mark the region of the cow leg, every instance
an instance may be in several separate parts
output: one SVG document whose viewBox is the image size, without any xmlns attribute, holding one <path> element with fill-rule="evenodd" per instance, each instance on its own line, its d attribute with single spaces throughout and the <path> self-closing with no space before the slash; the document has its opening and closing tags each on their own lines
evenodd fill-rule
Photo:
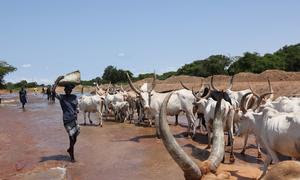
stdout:
<svg viewBox="0 0 300 180">
<path fill-rule="evenodd" d="M 271 162 L 272 158 L 268 153 L 266 160 L 265 160 L 263 168 L 263 172 L 259 178 L 258 177 L 259 180 L 263 178 L 265 175 L 269 165 Z"/>
<path fill-rule="evenodd" d="M 231 145 L 230 157 L 230 161 L 232 164 L 235 160 L 234 154 L 233 151 L 234 138 L 233 135 L 233 126 L 229 132 L 229 137 Z"/>
<path fill-rule="evenodd" d="M 84 116 L 84 125 L 86 125 L 86 112 L 83 112 Z"/>
<path fill-rule="evenodd" d="M 88 116 L 90 124 L 94 124 L 93 123 L 91 120 L 90 116 L 90 112 L 88 112 Z"/>
<path fill-rule="evenodd" d="M 211 143 L 212 135 L 211 130 L 207 125 L 208 129 L 207 127 L 208 137 L 208 147 L 207 145 L 206 149 L 210 149 L 211 147 Z"/>
<path fill-rule="evenodd" d="M 175 126 L 179 125 L 178 124 L 178 115 L 179 114 L 175 115 Z"/>
<path fill-rule="evenodd" d="M 249 131 L 247 131 L 244 138 L 244 143 L 243 150 L 241 152 L 242 155 L 245 155 L 245 152 L 248 139 Z"/>
<path fill-rule="evenodd" d="M 159 124 L 159 119 L 158 115 L 155 116 L 155 120 L 156 134 L 157 138 L 160 139 L 160 135 Z M 151 119 L 151 118 L 150 117 L 150 119 Z"/>
<path fill-rule="evenodd" d="M 195 120 L 193 119 L 195 119 L 192 113 L 186 112 L 186 117 L 188 121 L 188 129 L 187 134 L 190 135 L 191 126 L 192 128 L 193 126 L 193 130 L 192 139 L 196 133 L 196 131 Z"/>
<path fill-rule="evenodd" d="M 258 152 L 257 158 L 262 158 L 260 144 L 258 142 L 256 138 L 255 139 L 256 143 Z"/>
<path fill-rule="evenodd" d="M 266 148 L 267 152 L 267 157 L 264 163 L 263 171 L 262 175 L 257 179 L 260 179 L 265 175 L 269 165 L 271 162 L 272 161 L 273 163 L 277 163 L 279 160 L 276 154 L 269 146 L 267 142 L 264 138 L 263 136 L 261 139 L 262 145 Z"/>
<path fill-rule="evenodd" d="M 98 112 L 99 119 L 99 123 L 100 127 L 103 127 L 103 123 L 102 114 Z"/>
</svg>

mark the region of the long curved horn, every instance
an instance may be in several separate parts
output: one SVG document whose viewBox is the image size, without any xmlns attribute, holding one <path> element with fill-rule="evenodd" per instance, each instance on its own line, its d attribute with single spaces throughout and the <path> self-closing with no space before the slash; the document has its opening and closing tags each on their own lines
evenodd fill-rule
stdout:
<svg viewBox="0 0 300 180">
<path fill-rule="evenodd" d="M 122 83 L 120 87 L 120 88 L 122 92 L 126 92 L 125 91 L 123 88 Z"/>
<path fill-rule="evenodd" d="M 255 99 L 253 94 L 251 94 L 249 98 L 248 97 L 245 105 L 245 108 L 248 109 L 252 108 L 255 102 Z"/>
<path fill-rule="evenodd" d="M 269 98 L 269 100 L 273 100 L 274 96 L 273 92 L 274 94 L 274 92 L 269 79 L 268 77 L 268 82 L 270 93 L 272 93 Z"/>
<path fill-rule="evenodd" d="M 254 111 L 259 107 L 262 102 L 263 98 L 268 95 L 273 94 L 269 92 L 267 93 L 265 93 L 260 96 L 257 102 L 257 106 L 256 104 L 255 108 L 253 108 L 253 112 Z"/>
<path fill-rule="evenodd" d="M 107 93 L 105 94 L 109 93 L 110 85 L 111 87 L 111 82 L 109 82 L 109 84 L 107 88 L 105 93 Z"/>
<path fill-rule="evenodd" d="M 100 88 L 100 86 L 97 82 L 96 84 L 96 89 L 99 90 Z"/>
<path fill-rule="evenodd" d="M 233 86 L 233 82 L 234 76 L 232 76 L 230 80 L 230 83 L 227 89 L 227 90 L 231 90 L 232 86 Z"/>
<path fill-rule="evenodd" d="M 128 81 L 130 86 L 133 91 L 140 95 L 141 92 L 137 89 L 136 89 L 131 80 L 129 75 L 127 74 L 129 73 L 126 73 Z"/>
<path fill-rule="evenodd" d="M 180 83 L 183 88 L 187 90 L 190 90 L 187 86 L 186 87 L 180 79 Z"/>
<path fill-rule="evenodd" d="M 213 171 L 215 172 L 220 164 L 224 157 L 225 150 L 224 146 L 225 146 L 224 138 L 224 134 L 223 121 L 224 113 L 221 109 L 221 103 L 223 98 L 220 98 L 217 102 L 215 110 L 213 125 L 213 142 L 211 152 L 209 158 L 205 161 L 203 163 L 202 167 L 200 167 L 202 173 L 204 174 L 207 172 Z"/>
<path fill-rule="evenodd" d="M 215 75 L 211 76 L 211 85 L 212 89 L 216 91 L 221 91 L 215 87 L 213 83 L 214 76 Z"/>
<path fill-rule="evenodd" d="M 256 96 L 258 99 L 259 97 L 258 93 L 255 92 L 252 87 L 250 83 L 248 82 L 249 87 L 254 96 Z"/>
<path fill-rule="evenodd" d="M 244 94 L 241 100 L 240 107 L 240 108 L 244 115 L 247 111 L 245 107 L 245 101 L 247 96 L 251 94 L 251 92 L 247 92 L 249 93 Z"/>
<path fill-rule="evenodd" d="M 192 93 L 198 102 L 200 99 L 201 99 L 194 90 L 192 87 Z"/>
<path fill-rule="evenodd" d="M 166 97 L 163 102 L 162 106 L 160 110 L 159 119 L 159 128 L 161 133 L 161 137 L 163 141 L 164 145 L 169 153 L 173 159 L 179 166 L 184 172 L 184 175 L 186 179 L 197 180 L 201 179 L 202 175 L 202 174 L 199 168 L 184 151 L 179 144 L 178 144 L 170 131 L 169 126 L 167 122 L 167 115 L 166 111 L 167 107 L 167 104 L 172 94 L 173 93 L 169 93 Z"/>
<path fill-rule="evenodd" d="M 208 86 L 208 90 L 207 94 L 204 95 L 205 92 L 203 92 L 203 95 L 202 93 L 201 98 L 203 98 L 207 99 L 210 95 L 210 86 Z"/>
<path fill-rule="evenodd" d="M 154 89 L 156 85 L 156 73 L 154 71 L 154 74 L 152 84 L 151 90 L 150 93 L 153 89 L 154 91 Z"/>
</svg>

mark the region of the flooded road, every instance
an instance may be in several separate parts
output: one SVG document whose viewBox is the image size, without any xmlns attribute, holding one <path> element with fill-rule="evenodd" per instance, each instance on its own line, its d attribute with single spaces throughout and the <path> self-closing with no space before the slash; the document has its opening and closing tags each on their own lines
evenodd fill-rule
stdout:
<svg viewBox="0 0 300 180">
<path fill-rule="evenodd" d="M 40 96 L 29 95 L 29 102 L 25 107 L 25 111 L 22 110 L 20 105 L 16 96 L 5 98 L 16 101 L 0 106 L 0 179 L 40 179 L 38 177 L 53 179 L 58 171 L 52 172 L 53 168 L 58 168 L 59 172 L 64 173 L 62 178 L 71 179 L 112 179 L 116 180 L 123 179 L 171 179 L 178 180 L 184 179 L 183 174 L 180 169 L 171 158 L 163 145 L 162 141 L 155 138 L 155 128 L 136 126 L 127 122 L 122 124 L 112 121 L 104 121 L 103 127 L 87 125 L 88 126 L 81 126 L 81 132 L 75 147 L 75 157 L 77 162 L 71 163 L 67 151 L 69 140 L 62 123 L 62 113 L 58 101 L 55 103 L 48 103 L 46 97 Z M 235 145 L 236 161 L 234 164 L 229 164 L 229 154 L 226 153 L 225 164 L 221 165 L 218 171 L 228 171 L 233 177 L 230 179 L 252 179 L 258 177 L 260 172 L 259 167 L 263 161 L 256 159 L 257 152 L 253 145 L 246 152 L 247 156 L 243 157 L 239 153 L 242 147 L 242 138 L 236 137 Z M 174 117 L 169 117 L 172 131 L 178 142 L 190 156 L 193 160 L 199 164 L 209 156 L 209 151 L 205 149 L 207 141 L 205 136 L 198 134 L 195 141 L 184 137 L 186 127 L 180 126 L 173 126 L 174 122 Z M 183 114 L 180 118 L 179 124 L 186 125 L 186 120 Z M 79 123 L 83 123 L 83 117 L 81 112 L 79 118 Z M 99 123 L 94 115 L 92 115 L 92 121 Z M 255 144 L 252 135 L 249 142 Z M 40 173 L 34 177 L 35 173 Z"/>
</svg>

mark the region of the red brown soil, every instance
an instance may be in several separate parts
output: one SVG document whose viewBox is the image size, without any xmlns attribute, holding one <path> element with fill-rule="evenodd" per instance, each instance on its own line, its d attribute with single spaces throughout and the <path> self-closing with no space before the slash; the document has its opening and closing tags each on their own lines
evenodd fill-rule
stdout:
<svg viewBox="0 0 300 180">
<path fill-rule="evenodd" d="M 53 104 L 46 101 L 45 97 L 39 96 L 34 96 L 29 93 L 28 103 L 24 112 L 20 107 L 17 96 L 3 98 L 6 100 L 16 100 L 0 105 L 0 179 L 24 179 L 28 173 L 37 172 L 43 172 L 53 167 L 67 167 L 67 179 L 180 179 L 184 179 L 182 172 L 169 155 L 165 149 L 162 142 L 154 137 L 155 128 L 137 126 L 127 123 L 122 124 L 112 121 L 105 121 L 103 128 L 96 126 L 81 126 L 81 130 L 75 150 L 76 163 L 70 163 L 66 150 L 68 147 L 68 138 L 62 123 L 62 113 L 58 103 Z M 258 177 L 261 172 L 258 168 L 262 166 L 262 160 L 256 158 L 257 152 L 254 146 L 254 138 L 250 135 L 249 146 L 246 152 L 246 156 L 242 156 L 238 153 L 241 151 L 243 139 L 239 137 L 235 137 L 235 143 L 234 150 L 236 157 L 236 162 L 233 164 L 229 164 L 229 156 L 226 152 L 225 164 L 221 164 L 217 173 L 224 172 L 228 172 L 232 175 L 230 179 L 252 179 Z M 207 141 L 205 136 L 197 134 L 195 141 L 184 137 L 183 135 L 186 130 L 186 117 L 180 116 L 180 126 L 169 125 L 178 142 L 195 162 L 199 164 L 209 157 L 209 152 L 205 149 Z M 294 73 L 296 75 L 286 76 L 288 81 L 281 81 L 277 79 L 272 79 L 272 85 L 275 91 L 276 95 L 285 95 L 300 94 L 300 86 L 299 73 Z M 191 81 L 189 77 L 183 76 L 168 78 L 165 83 L 160 82 L 155 90 L 159 91 L 165 87 L 170 88 L 181 88 L 177 80 L 181 79 L 188 87 L 196 87 L 198 82 L 201 78 L 195 78 Z M 254 81 L 250 78 L 248 78 L 254 89 L 260 93 L 267 91 L 267 83 L 265 79 Z M 216 85 L 220 88 L 225 88 L 229 78 L 225 76 L 216 76 Z M 240 80 L 235 77 L 233 90 L 248 88 L 248 83 Z M 174 124 L 174 117 L 169 117 L 170 124 Z M 83 122 L 82 113 L 79 117 L 79 123 Z M 94 122 L 97 121 L 95 115 L 91 115 Z M 243 76 L 240 73 L 237 77 Z M 277 77 L 276 73 L 272 77 Z M 205 81 L 209 81 L 208 77 Z"/>
</svg>

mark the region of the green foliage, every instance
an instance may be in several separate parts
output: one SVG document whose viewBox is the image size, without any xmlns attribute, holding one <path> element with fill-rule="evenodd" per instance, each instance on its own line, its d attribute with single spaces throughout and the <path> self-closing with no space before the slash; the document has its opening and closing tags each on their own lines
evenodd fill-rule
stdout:
<svg viewBox="0 0 300 180">
<path fill-rule="evenodd" d="M 139 74 L 137 78 L 134 79 L 136 80 L 141 80 L 147 78 L 152 78 L 154 74 L 155 73 L 146 73 L 142 74 Z"/>
<path fill-rule="evenodd" d="M 81 80 L 81 84 L 85 86 L 94 86 L 96 83 L 101 84 L 102 83 L 102 79 L 99 77 L 97 77 L 91 80 Z"/>
<path fill-rule="evenodd" d="M 127 82 L 127 77 L 126 73 L 128 73 L 132 78 L 133 74 L 129 71 L 127 70 L 117 69 L 116 67 L 112 66 L 107 66 L 104 71 L 104 72 L 102 76 L 102 82 L 104 83 L 108 83 L 110 82 L 114 84 L 117 83 L 123 82 Z"/>
<path fill-rule="evenodd" d="M 158 76 L 158 79 L 163 80 L 167 79 L 168 78 L 177 74 L 177 72 L 175 71 L 168 71 L 170 72 L 163 73 L 163 74 Z"/>
<path fill-rule="evenodd" d="M 4 88 L 4 76 L 11 72 L 12 72 L 16 70 L 16 68 L 8 64 L 8 63 L 4 61 L 0 61 L 0 88 Z"/>
<path fill-rule="evenodd" d="M 232 60 L 228 57 L 223 55 L 213 55 L 203 60 L 198 60 L 191 63 L 192 64 L 187 64 L 178 69 L 177 74 L 178 75 L 184 75 L 199 76 L 206 77 L 215 74 L 227 74 L 227 69 L 230 64 Z"/>
<path fill-rule="evenodd" d="M 21 80 L 20 82 L 14 83 L 9 82 L 5 84 L 6 88 L 9 89 L 19 89 L 23 87 L 28 88 L 32 88 L 41 86 L 42 88 L 44 85 L 45 84 L 40 85 L 36 82 L 28 82 L 25 80 Z"/>
<path fill-rule="evenodd" d="M 285 63 L 285 67 L 284 70 L 289 71 L 300 71 L 300 44 L 296 44 L 296 45 L 285 46 L 273 54 L 279 57 Z"/>
</svg>

